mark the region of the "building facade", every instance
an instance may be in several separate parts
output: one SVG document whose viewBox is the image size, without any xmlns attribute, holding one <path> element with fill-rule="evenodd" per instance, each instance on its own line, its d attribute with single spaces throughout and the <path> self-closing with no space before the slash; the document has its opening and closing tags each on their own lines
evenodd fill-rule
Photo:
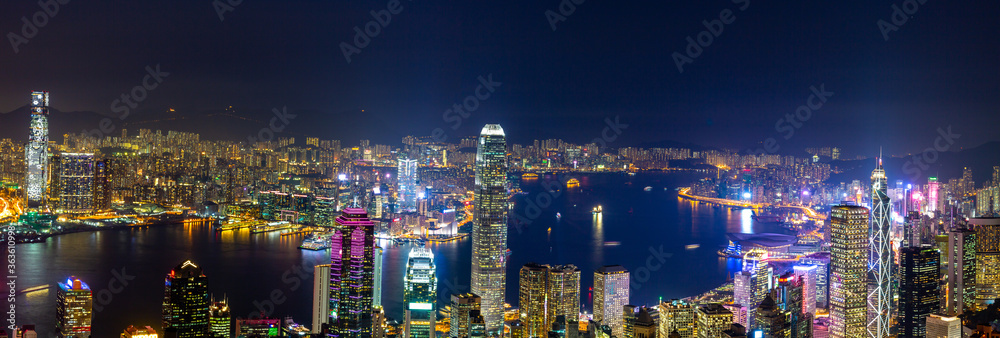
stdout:
<svg viewBox="0 0 1000 338">
<path fill-rule="evenodd" d="M 346 338 L 371 338 L 373 325 L 374 257 L 374 223 L 368 219 L 366 210 L 359 208 L 345 208 L 335 221 L 336 229 L 331 237 L 330 292 L 329 318 L 330 336 Z"/>
<path fill-rule="evenodd" d="M 201 268 L 189 260 L 174 268 L 165 278 L 165 292 L 163 304 L 163 328 L 167 334 L 174 334 L 179 338 L 200 338 L 209 335 L 209 306 L 208 281 Z"/>
<path fill-rule="evenodd" d="M 70 277 L 63 283 L 58 283 L 59 290 L 57 296 L 57 333 L 60 338 L 79 338 L 91 336 L 91 331 L 93 312 L 93 293 L 89 286 L 76 277 Z"/>
<path fill-rule="evenodd" d="M 887 180 L 880 157 L 877 166 L 871 177 L 871 201 L 872 205 L 868 233 L 867 316 L 867 327 L 868 337 L 875 338 L 884 338 L 890 335 L 893 298 L 892 283 L 892 268 L 894 264 L 891 243 L 890 223 L 891 205 L 887 190 Z"/>
<path fill-rule="evenodd" d="M 860 206 L 841 205 L 831 208 L 831 224 L 830 299 L 830 337 L 839 338 L 849 338 L 866 337 L 866 285 L 868 254 L 868 231 L 869 209 Z"/>
<path fill-rule="evenodd" d="M 630 274 L 625 268 L 619 265 L 612 266 L 604 266 L 596 270 L 594 274 L 593 306 L 594 310 L 593 316 L 594 321 L 610 327 L 613 334 L 618 337 L 622 337 L 624 333 L 623 320 L 623 313 L 624 306 L 629 304 L 630 282 Z"/>
<path fill-rule="evenodd" d="M 413 248 L 409 254 L 406 274 L 404 278 L 403 302 L 405 307 L 404 332 L 404 338 L 435 338 L 437 286 L 436 273 L 433 254 L 428 248 Z"/>
<path fill-rule="evenodd" d="M 508 204 L 506 184 L 508 168 L 506 153 L 506 138 L 502 126 L 490 123 L 483 128 L 480 135 L 475 164 L 475 189 L 472 240 L 471 292 L 482 297 L 482 314 L 489 332 L 499 333 L 502 328 L 506 281 L 507 218 Z"/>
</svg>

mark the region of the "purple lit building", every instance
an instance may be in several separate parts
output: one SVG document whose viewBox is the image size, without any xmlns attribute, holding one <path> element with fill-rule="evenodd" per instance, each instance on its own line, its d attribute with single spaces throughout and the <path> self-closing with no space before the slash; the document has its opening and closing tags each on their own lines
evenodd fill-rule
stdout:
<svg viewBox="0 0 1000 338">
<path fill-rule="evenodd" d="M 346 208 L 336 220 L 336 230 L 331 238 L 331 245 L 329 326 L 328 337 L 368 338 L 372 337 L 372 317 L 374 282 L 374 223 L 370 221 L 365 210 L 360 208 Z"/>
</svg>

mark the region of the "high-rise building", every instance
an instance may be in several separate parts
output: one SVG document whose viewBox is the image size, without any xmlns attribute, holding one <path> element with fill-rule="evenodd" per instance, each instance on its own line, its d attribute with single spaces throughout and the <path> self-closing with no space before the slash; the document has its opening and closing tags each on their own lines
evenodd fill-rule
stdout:
<svg viewBox="0 0 1000 338">
<path fill-rule="evenodd" d="M 720 304 L 713 303 L 704 305 L 698 307 L 697 312 L 697 322 L 696 329 L 698 338 L 711 338 L 720 337 L 723 331 L 728 330 L 733 322 L 733 314 Z"/>
<path fill-rule="evenodd" d="M 330 335 L 334 337 L 349 338 L 369 338 L 372 334 L 373 322 L 372 318 L 374 281 L 374 223 L 368 219 L 366 211 L 360 208 L 345 208 L 335 221 L 336 229 L 331 237 L 330 296 Z"/>
<path fill-rule="evenodd" d="M 890 334 L 893 293 L 891 288 L 893 259 L 891 244 L 890 222 L 891 206 L 887 191 L 888 187 L 887 180 L 880 156 L 876 168 L 871 175 L 872 187 L 871 203 L 872 207 L 868 230 L 867 319 L 867 327 L 868 337 L 877 338 L 885 338 Z"/>
<path fill-rule="evenodd" d="M 796 274 L 792 271 L 781 276 L 778 280 L 777 287 L 773 290 L 773 295 L 778 306 L 784 315 L 788 324 L 788 328 L 791 338 L 799 338 L 812 337 L 812 322 L 814 314 L 805 312 L 805 306 L 806 282 L 804 277 Z"/>
<path fill-rule="evenodd" d="M 540 337 L 547 336 L 550 326 L 547 320 L 548 300 L 547 296 L 548 292 L 548 282 L 549 266 L 535 263 L 527 263 L 520 269 L 519 292 L 519 303 L 520 319 L 524 325 L 523 329 L 526 337 Z"/>
<path fill-rule="evenodd" d="M 749 304 L 745 305 L 748 311 L 748 323 L 755 323 L 754 317 L 756 313 L 755 309 L 763 300 L 773 287 L 773 268 L 768 264 L 767 260 L 769 256 L 768 252 L 762 249 L 755 248 L 744 254 L 744 262 L 743 271 L 750 273 L 749 294 Z"/>
<path fill-rule="evenodd" d="M 59 190 L 58 194 L 59 200 L 59 205 L 58 209 L 63 212 L 74 213 L 83 213 L 93 211 L 94 183 L 94 155 L 90 153 L 63 153 L 60 155 L 59 170 Z"/>
<path fill-rule="evenodd" d="M 413 248 L 409 254 L 406 276 L 404 278 L 404 291 L 403 300 L 405 308 L 404 338 L 435 338 L 437 288 L 436 273 L 433 254 L 428 248 Z"/>
<path fill-rule="evenodd" d="M 669 302 L 662 302 L 658 307 L 660 317 L 659 319 L 657 337 L 669 337 L 672 333 L 676 332 L 679 338 L 693 338 L 697 336 L 696 327 L 697 311 L 696 307 L 688 303 L 678 300 L 674 300 Z"/>
<path fill-rule="evenodd" d="M 70 277 L 63 283 L 58 283 L 59 290 L 57 296 L 57 333 L 60 338 L 75 338 L 90 337 L 93 313 L 93 293 L 89 286 L 76 277 Z"/>
<path fill-rule="evenodd" d="M 481 130 L 475 165 L 475 186 L 473 228 L 472 232 L 471 291 L 483 298 L 481 310 L 488 332 L 499 333 L 502 328 L 506 281 L 507 218 L 508 204 L 506 184 L 508 167 L 506 155 L 506 139 L 502 126 L 495 124 L 488 124 Z"/>
<path fill-rule="evenodd" d="M 149 326 L 145 326 L 144 328 L 137 328 L 131 325 L 130 324 L 123 332 L 120 337 L 123 338 L 157 338 L 159 337 L 157 333 L 153 328 Z"/>
<path fill-rule="evenodd" d="M 215 338 L 230 338 L 232 334 L 231 315 L 227 300 L 220 301 L 213 301 L 209 307 L 209 329 L 210 337 Z"/>
<path fill-rule="evenodd" d="M 809 265 L 816 266 L 816 308 L 829 309 L 830 262 L 830 253 L 820 253 L 799 258 L 799 265 Z"/>
<path fill-rule="evenodd" d="M 165 278 L 165 291 L 163 305 L 163 328 L 168 335 L 174 334 L 179 338 L 201 338 L 207 336 L 209 332 L 209 308 L 208 281 L 201 268 L 189 260 L 174 268 Z"/>
<path fill-rule="evenodd" d="M 655 321 L 652 317 L 647 307 L 640 307 L 637 308 L 632 321 L 632 338 L 656 338 L 657 325 Z"/>
<path fill-rule="evenodd" d="M 398 161 L 398 166 L 397 179 L 399 199 L 398 203 L 401 210 L 405 212 L 408 211 L 415 211 L 417 206 L 418 170 L 418 159 L 399 158 Z"/>
<path fill-rule="evenodd" d="M 900 248 L 899 315 L 899 323 L 900 327 L 899 338 L 923 337 L 926 335 L 925 318 L 939 309 L 939 282 L 940 272 L 939 267 L 940 255 L 937 249 L 930 245 L 923 245 L 919 247 Z"/>
<path fill-rule="evenodd" d="M 93 205 L 93 209 L 96 211 L 109 209 L 111 205 L 112 190 L 110 184 L 110 174 L 109 159 L 96 160 L 94 164 Z"/>
<path fill-rule="evenodd" d="M 974 226 L 976 234 L 976 286 L 977 290 L 976 305 L 978 310 L 985 310 L 988 305 L 993 304 L 996 299 L 1000 298 L 1000 218 L 974 218 L 969 220 Z"/>
<path fill-rule="evenodd" d="M 836 338 L 854 338 L 866 336 L 866 273 L 868 253 L 868 231 L 869 209 L 860 206 L 840 205 L 831 209 L 831 226 L 830 297 L 830 336 Z"/>
<path fill-rule="evenodd" d="M 373 249 L 374 265 L 373 270 L 374 268 L 373 301 L 373 306 L 377 308 L 382 308 L 382 284 L 383 262 L 383 249 L 377 245 Z"/>
<path fill-rule="evenodd" d="M 314 265 L 313 294 L 312 331 L 315 335 L 323 332 L 323 326 L 329 324 L 330 314 L 329 308 L 330 304 L 330 264 Z"/>
<path fill-rule="evenodd" d="M 772 294 L 768 294 L 756 310 L 754 331 L 760 331 L 763 337 L 792 337 L 791 324 L 788 319 L 788 313 L 779 308 Z"/>
<path fill-rule="evenodd" d="M 581 272 L 579 268 L 573 265 L 557 265 L 551 267 L 548 272 L 548 322 L 552 324 L 558 316 L 565 316 L 567 322 L 578 323 L 580 310 L 580 282 Z"/>
<path fill-rule="evenodd" d="M 594 274 L 593 307 L 593 315 L 594 321 L 610 327 L 614 335 L 618 337 L 622 336 L 624 332 L 623 327 L 623 307 L 629 303 L 630 281 L 630 274 L 625 268 L 619 265 L 604 266 L 596 270 Z"/>
<path fill-rule="evenodd" d="M 747 312 L 752 305 L 755 305 L 754 301 L 752 284 L 753 280 L 753 274 L 747 271 L 740 271 L 734 274 L 734 304 L 738 304 Z M 750 327 L 749 322 L 749 315 L 741 320 L 735 321 L 746 327 Z"/>
<path fill-rule="evenodd" d="M 803 314 L 815 315 L 817 302 L 816 301 L 816 284 L 818 267 L 813 265 L 795 265 L 793 268 L 794 273 L 801 278 L 803 284 L 802 307 Z"/>
<path fill-rule="evenodd" d="M 944 300 L 945 304 L 945 311 L 948 315 L 956 316 L 970 309 L 975 309 L 976 297 L 976 232 L 968 229 L 957 229 L 950 232 L 947 253 L 947 295 Z"/>
<path fill-rule="evenodd" d="M 926 319 L 926 338 L 961 338 L 963 337 L 961 320 L 956 317 L 942 316 L 934 314 L 930 314 Z"/>
<path fill-rule="evenodd" d="M 27 168 L 26 175 L 26 196 L 29 207 L 45 203 L 46 197 L 48 174 L 48 139 L 49 92 L 36 91 L 32 93 L 31 118 L 28 144 L 25 148 L 25 152 Z"/>
<path fill-rule="evenodd" d="M 459 295 L 451 295 L 450 332 L 450 337 L 459 338 L 469 338 L 473 336 L 471 332 L 475 317 L 478 316 L 481 318 L 480 312 L 481 306 L 481 298 L 475 294 L 467 293 Z"/>
</svg>

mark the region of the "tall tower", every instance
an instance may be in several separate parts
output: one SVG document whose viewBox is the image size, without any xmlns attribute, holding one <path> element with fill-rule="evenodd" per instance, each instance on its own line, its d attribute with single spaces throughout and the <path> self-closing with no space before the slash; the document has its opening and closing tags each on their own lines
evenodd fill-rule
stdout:
<svg viewBox="0 0 1000 338">
<path fill-rule="evenodd" d="M 57 333 L 59 337 L 66 338 L 72 337 L 76 338 L 91 337 L 93 294 L 88 285 L 84 283 L 79 279 L 74 277 L 70 277 L 63 283 L 58 283 L 59 288 L 57 298 Z"/>
<path fill-rule="evenodd" d="M 223 300 L 221 301 L 213 301 L 209 308 L 210 337 L 217 338 L 230 338 L 232 335 L 231 315 L 227 300 Z"/>
<path fill-rule="evenodd" d="M 578 323 L 580 310 L 580 282 L 581 272 L 579 268 L 573 265 L 558 265 L 550 267 L 548 278 L 548 323 L 552 323 L 556 321 L 556 317 L 561 316 L 565 316 L 567 323 Z"/>
<path fill-rule="evenodd" d="M 899 318 L 900 328 L 899 337 L 926 337 L 926 318 L 940 308 L 939 292 L 939 281 L 940 273 L 939 266 L 940 254 L 938 250 L 929 244 L 918 247 L 901 248 L 900 253 L 900 301 Z"/>
<path fill-rule="evenodd" d="M 998 298 L 1000 298 L 1000 218 L 973 218 L 969 221 L 974 225 L 976 234 L 976 302 L 977 310 L 983 311 Z"/>
<path fill-rule="evenodd" d="M 372 317 L 374 282 L 374 223 L 368 219 L 366 211 L 360 208 L 345 208 L 335 221 L 336 229 L 331 237 L 330 292 L 330 337 L 367 338 L 372 336 L 373 321 Z"/>
<path fill-rule="evenodd" d="M 481 308 L 481 298 L 475 294 L 467 293 L 459 295 L 451 295 L 451 306 L 450 319 L 451 317 L 450 337 L 459 338 L 468 338 L 472 336 L 471 330 L 474 317 L 478 316 Z"/>
<path fill-rule="evenodd" d="M 209 332 L 209 298 L 207 284 L 207 278 L 203 273 L 201 268 L 189 260 L 174 268 L 166 277 L 165 284 L 165 292 L 163 306 L 163 328 L 166 332 L 175 333 L 177 338 L 198 338 L 205 337 Z"/>
<path fill-rule="evenodd" d="M 623 337 L 624 332 L 623 321 L 623 307 L 629 303 L 630 284 L 630 274 L 625 268 L 619 265 L 613 266 L 604 266 L 596 270 L 594 274 L 593 290 L 593 317 L 594 321 L 610 327 L 615 337 Z"/>
<path fill-rule="evenodd" d="M 88 153 L 61 153 L 58 172 L 59 180 L 58 194 L 59 198 L 58 209 L 63 212 L 76 213 L 85 213 L 93 210 L 94 190 L 94 154 Z"/>
<path fill-rule="evenodd" d="M 413 248 L 409 254 L 406 276 L 404 278 L 404 290 L 405 322 L 403 338 L 435 338 L 437 286 L 436 277 L 436 269 L 434 263 L 434 254 L 427 248 Z"/>
<path fill-rule="evenodd" d="M 416 211 L 418 163 L 416 159 L 399 158 L 398 163 L 397 181 L 399 196 L 399 207 L 403 212 Z"/>
<path fill-rule="evenodd" d="M 35 91 L 32 95 L 30 130 L 28 143 L 25 148 L 27 169 L 26 178 L 27 201 L 29 206 L 37 206 L 44 203 L 46 198 L 48 167 L 48 126 L 49 104 L 49 92 Z"/>
<path fill-rule="evenodd" d="M 948 283 L 945 310 L 946 314 L 956 316 L 970 310 L 975 309 L 976 291 L 976 232 L 969 229 L 957 229 L 950 232 L 947 253 L 947 279 Z"/>
<path fill-rule="evenodd" d="M 831 230 L 830 293 L 829 297 L 831 326 L 830 327 L 830 338 L 850 338 L 865 337 L 866 311 L 865 303 L 866 289 L 865 278 L 868 248 L 867 233 L 869 217 L 869 209 L 860 206 L 841 205 L 831 208 Z"/>
<path fill-rule="evenodd" d="M 330 315 L 329 309 L 330 303 L 330 264 L 314 265 L 313 292 L 312 333 L 320 335 L 323 331 L 323 326 L 329 323 Z"/>
<path fill-rule="evenodd" d="M 867 326 L 868 337 L 881 338 L 888 337 L 890 333 L 893 293 L 891 288 L 893 260 L 891 245 L 890 220 L 890 202 L 887 192 L 887 180 L 880 156 L 876 168 L 871 175 L 872 187 L 871 202 L 872 206 L 868 232 L 868 267 Z"/>
<path fill-rule="evenodd" d="M 475 171 L 475 185 L 471 272 L 471 291 L 482 298 L 481 312 L 488 331 L 492 333 L 499 333 L 503 324 L 503 309 L 504 303 L 507 238 L 507 220 L 508 202 L 506 185 L 508 166 L 506 158 L 506 141 L 504 132 L 501 126 L 496 124 L 489 124 L 482 129 L 476 156 Z"/>
</svg>

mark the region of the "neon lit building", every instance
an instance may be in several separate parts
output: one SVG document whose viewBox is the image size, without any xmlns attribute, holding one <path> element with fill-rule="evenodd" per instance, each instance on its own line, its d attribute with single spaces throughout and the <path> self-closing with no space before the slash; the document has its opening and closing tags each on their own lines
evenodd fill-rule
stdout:
<svg viewBox="0 0 1000 338">
<path fill-rule="evenodd" d="M 48 138 L 49 92 L 35 91 L 32 95 L 30 130 L 28 143 L 25 148 L 27 169 L 26 179 L 27 199 L 29 206 L 36 206 L 45 203 L 48 177 Z"/>
<path fill-rule="evenodd" d="M 867 235 L 869 216 L 869 209 L 860 206 L 840 205 L 831 208 L 831 248 L 829 301 L 830 305 L 830 337 L 839 338 L 857 338 L 866 336 L 866 266 L 868 255 L 868 244 Z"/>
<path fill-rule="evenodd" d="M 939 191 L 940 189 L 938 179 L 935 177 L 928 177 L 928 187 L 927 212 L 932 214 L 939 209 Z"/>
<path fill-rule="evenodd" d="M 398 171 L 397 176 L 399 200 L 398 203 L 402 212 L 416 211 L 418 171 L 418 160 L 414 159 L 408 159 L 400 158 L 398 161 Z"/>
<path fill-rule="evenodd" d="M 871 200 L 872 206 L 868 232 L 868 266 L 867 327 L 868 337 L 877 338 L 889 337 L 892 324 L 892 306 L 893 302 L 892 279 L 893 255 L 891 244 L 890 200 L 887 193 L 887 180 L 880 157 L 878 164 L 871 177 L 872 183 L 872 191 Z"/>
<path fill-rule="evenodd" d="M 360 208 L 345 208 L 342 213 L 336 220 L 336 229 L 331 237 L 330 294 L 330 337 L 367 338 L 372 336 L 373 323 L 372 319 L 374 282 L 374 223 L 368 219 L 366 211 Z"/>
<path fill-rule="evenodd" d="M 177 338 L 198 338 L 207 336 L 209 331 L 209 297 L 207 285 L 208 281 L 201 268 L 189 260 L 174 268 L 165 278 L 165 291 L 163 305 L 163 329 L 167 332 L 176 333 Z"/>
<path fill-rule="evenodd" d="M 503 315 L 506 281 L 507 218 L 508 204 L 506 184 L 508 167 L 506 155 L 506 142 L 505 133 L 499 124 L 489 124 L 482 129 L 477 150 L 475 169 L 475 186 L 473 228 L 472 233 L 471 291 L 482 298 L 481 312 L 486 324 L 486 330 L 492 333 L 498 333 L 502 328 L 504 320 Z M 620 305 L 615 313 L 621 313 Z"/>
<path fill-rule="evenodd" d="M 623 266 L 617 265 L 612 266 L 604 266 L 596 270 L 594 274 L 593 291 L 593 320 L 611 328 L 614 336 L 619 337 L 623 337 L 624 331 L 623 320 L 624 310 L 624 306 L 629 304 L 630 284 L 630 274 Z"/>
<path fill-rule="evenodd" d="M 410 251 L 408 259 L 407 272 L 404 279 L 403 303 L 405 307 L 404 338 L 435 338 L 437 286 L 436 277 L 436 270 L 433 253 L 428 248 L 415 248 Z"/>
<path fill-rule="evenodd" d="M 79 338 L 91 336 L 93 294 L 89 286 L 76 277 L 70 277 L 63 283 L 58 283 L 59 290 L 57 296 L 57 333 L 59 337 L 68 338 Z"/>
</svg>

